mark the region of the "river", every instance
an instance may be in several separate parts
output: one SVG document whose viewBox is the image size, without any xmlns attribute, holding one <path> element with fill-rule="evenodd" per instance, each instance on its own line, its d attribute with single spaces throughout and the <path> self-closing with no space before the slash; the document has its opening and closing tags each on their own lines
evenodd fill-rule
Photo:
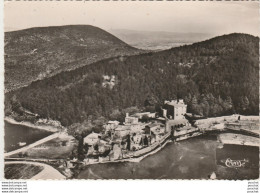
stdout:
<svg viewBox="0 0 260 193">
<path fill-rule="evenodd" d="M 7 152 L 15 150 L 21 147 L 19 145 L 18 143 L 21 142 L 25 142 L 26 144 L 27 145 L 37 141 L 52 134 L 52 132 L 47 131 L 33 128 L 26 126 L 15 124 L 7 123 L 9 122 L 5 121 L 5 126 L 4 128 L 5 134 L 4 138 L 5 144 L 4 150 Z"/>
<path fill-rule="evenodd" d="M 77 175 L 77 179 L 209 179 L 210 174 L 215 171 L 218 179 L 243 179 L 258 178 L 258 173 L 259 169 L 255 168 L 229 168 L 224 165 L 217 164 L 219 159 L 233 158 L 235 153 L 235 158 L 242 160 L 249 155 L 243 154 L 242 156 L 236 146 L 223 147 L 223 150 L 218 149 L 219 145 L 217 141 L 217 134 L 212 134 L 210 135 L 197 137 L 176 143 L 171 142 L 158 152 L 152 155 L 147 157 L 138 163 L 128 162 L 97 164 L 88 166 Z M 259 149 L 256 147 L 249 147 L 246 151 L 250 153 L 249 157 L 254 159 L 254 163 L 258 163 L 259 161 L 258 155 Z"/>
</svg>

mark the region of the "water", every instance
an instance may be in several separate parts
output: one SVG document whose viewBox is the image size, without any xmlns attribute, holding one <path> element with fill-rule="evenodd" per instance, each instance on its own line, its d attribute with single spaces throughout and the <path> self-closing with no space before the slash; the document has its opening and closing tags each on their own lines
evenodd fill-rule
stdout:
<svg viewBox="0 0 260 193">
<path fill-rule="evenodd" d="M 21 125 L 13 124 L 9 123 L 5 121 L 5 129 L 4 127 L 5 133 L 4 139 L 5 141 L 5 145 L 4 150 L 7 152 L 12 151 L 21 147 L 19 145 L 18 143 L 21 142 L 26 142 L 26 145 L 30 144 L 39 140 L 52 134 L 51 132 L 43 130 L 36 129 L 29 127 Z"/>
<path fill-rule="evenodd" d="M 217 164 L 217 154 L 216 153 L 219 145 L 217 141 L 217 134 L 207 136 L 203 136 L 176 143 L 169 143 L 160 151 L 152 155 L 147 157 L 138 163 L 125 162 L 117 163 L 97 164 L 88 166 L 82 171 L 81 171 L 77 177 L 79 179 L 209 179 L 209 177 L 212 172 L 216 172 L 218 179 L 239 179 L 244 176 L 251 178 L 257 178 L 259 169 L 253 168 L 241 168 L 237 169 L 224 167 Z M 224 152 L 228 158 L 230 152 Z M 258 152 L 253 152 L 257 156 L 258 156 Z M 220 157 L 223 158 L 223 151 Z M 259 161 L 257 158 L 253 161 Z M 237 174 L 241 172 L 241 176 Z"/>
</svg>

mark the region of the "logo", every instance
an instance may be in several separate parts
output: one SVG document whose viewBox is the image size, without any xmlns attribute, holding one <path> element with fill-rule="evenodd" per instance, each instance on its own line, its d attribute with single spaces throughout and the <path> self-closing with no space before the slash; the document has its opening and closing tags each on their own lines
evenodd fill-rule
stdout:
<svg viewBox="0 0 260 193">
<path fill-rule="evenodd" d="M 227 167 L 232 168 L 238 168 L 245 167 L 245 164 L 249 162 L 250 161 L 246 159 L 242 160 L 233 160 L 229 158 L 227 160 L 226 158 L 225 164 Z"/>
</svg>

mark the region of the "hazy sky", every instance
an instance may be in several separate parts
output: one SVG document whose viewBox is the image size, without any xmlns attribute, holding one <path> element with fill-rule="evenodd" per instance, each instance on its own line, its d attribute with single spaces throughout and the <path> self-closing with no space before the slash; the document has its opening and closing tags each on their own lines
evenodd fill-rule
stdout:
<svg viewBox="0 0 260 193">
<path fill-rule="evenodd" d="M 135 2 L 131 1 L 110 1 L 106 2 L 90 1 L 83 2 L 71 1 L 12 1 L 4 3 L 5 31 L 11 31 L 15 30 L 41 26 L 51 26 L 77 24 L 87 24 L 96 26 L 106 30 L 115 29 L 125 29 L 145 31 L 159 31 L 182 32 L 200 32 L 218 35 L 236 32 L 248 33 L 254 35 L 259 35 L 259 3 L 247 1 L 229 2 L 225 1 L 215 2 L 205 2 L 173 1 L 165 1 L 161 2 L 157 1 L 139 1 Z"/>
</svg>

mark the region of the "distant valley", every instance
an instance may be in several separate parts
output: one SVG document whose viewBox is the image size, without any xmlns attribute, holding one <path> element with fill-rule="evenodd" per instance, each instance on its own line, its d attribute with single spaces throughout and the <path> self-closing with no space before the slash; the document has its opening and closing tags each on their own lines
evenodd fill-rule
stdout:
<svg viewBox="0 0 260 193">
<path fill-rule="evenodd" d="M 197 42 L 209 39 L 215 36 L 213 34 L 201 33 L 183 33 L 175 32 L 153 31 L 140 31 L 121 29 L 112 29 L 108 31 L 125 42 L 132 46 L 140 49 L 151 50 L 163 50 L 184 45 L 188 45 Z"/>
</svg>

